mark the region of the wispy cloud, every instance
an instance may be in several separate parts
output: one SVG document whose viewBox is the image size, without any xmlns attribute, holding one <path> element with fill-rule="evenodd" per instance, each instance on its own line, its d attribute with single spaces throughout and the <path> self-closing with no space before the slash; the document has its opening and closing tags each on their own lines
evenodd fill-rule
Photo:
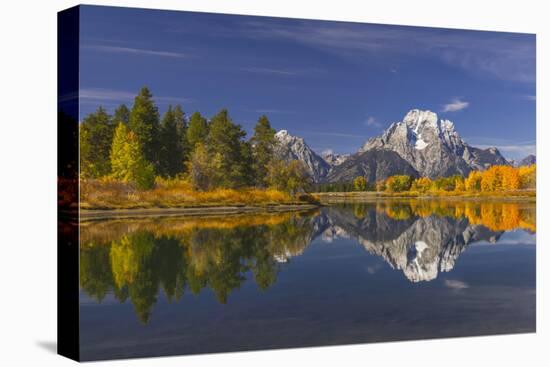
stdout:
<svg viewBox="0 0 550 367">
<path fill-rule="evenodd" d="M 495 147 L 507 158 L 520 159 L 530 154 L 536 154 L 536 140 L 516 140 L 503 138 L 470 136 L 468 137 L 464 137 L 464 140 L 474 147 L 485 149 Z"/>
<path fill-rule="evenodd" d="M 294 68 L 290 69 L 284 68 L 259 67 L 253 66 L 245 67 L 239 69 L 245 72 L 251 73 L 271 75 L 286 76 L 300 76 L 307 75 L 320 74 L 324 73 L 324 70 L 317 68 Z"/>
<path fill-rule="evenodd" d="M 463 138 L 467 141 L 467 142 L 476 146 L 481 146 L 485 145 L 485 146 L 508 145 L 526 145 L 535 144 L 536 140 L 524 140 L 520 141 L 507 138 L 488 137 L 482 136 L 467 136 Z"/>
<path fill-rule="evenodd" d="M 355 138 L 366 139 L 365 135 L 354 134 L 335 132 L 330 132 L 310 131 L 297 131 L 297 133 L 314 135 L 327 136 L 336 137 Z"/>
<path fill-rule="evenodd" d="M 469 288 L 469 285 L 463 281 L 446 279 L 445 281 L 444 279 L 444 283 L 446 287 L 455 290 L 460 290 Z"/>
<path fill-rule="evenodd" d="M 330 155 L 334 153 L 333 149 L 327 148 L 329 149 L 324 149 L 321 153 L 323 156 Z"/>
<path fill-rule="evenodd" d="M 137 55 L 154 56 L 174 58 L 188 58 L 191 56 L 186 53 L 176 52 L 163 50 L 159 50 L 136 48 L 116 46 L 96 45 L 85 45 L 81 47 L 87 50 L 110 53 L 125 54 Z"/>
<path fill-rule="evenodd" d="M 79 92 L 80 99 L 94 100 L 99 101 L 124 101 L 133 100 L 137 93 L 128 92 L 124 91 L 107 89 L 103 88 L 82 88 Z"/>
<path fill-rule="evenodd" d="M 267 68 L 259 67 L 246 67 L 240 69 L 243 71 L 254 73 L 267 74 L 271 74 L 289 76 L 295 75 L 297 74 L 295 71 L 282 69 Z"/>
<path fill-rule="evenodd" d="M 527 95 L 525 96 L 524 97 L 524 98 L 530 101 L 536 101 L 536 96 L 534 95 Z"/>
<path fill-rule="evenodd" d="M 360 61 L 362 57 L 394 55 L 417 56 L 436 58 L 447 64 L 481 76 L 521 82 L 535 82 L 535 38 L 531 35 L 521 35 L 506 33 L 438 29 L 414 27 L 405 27 L 350 23 L 314 23 L 306 21 L 282 22 L 266 20 L 256 20 L 245 23 L 245 28 L 237 31 L 240 37 L 286 39 L 328 52 L 335 53 L 351 60 Z"/>
<path fill-rule="evenodd" d="M 536 154 L 536 144 L 519 144 L 503 145 L 497 144 L 495 145 L 475 145 L 480 148 L 485 149 L 492 147 L 497 147 L 501 153 L 502 153 L 506 156 L 511 156 L 517 158 L 521 158 L 531 154 Z"/>
<path fill-rule="evenodd" d="M 444 105 L 442 109 L 442 112 L 454 112 L 462 110 L 468 107 L 470 103 L 466 101 L 464 101 L 458 98 L 454 98 L 450 103 Z"/>
<path fill-rule="evenodd" d="M 100 104 L 112 104 L 115 102 L 120 102 L 120 103 L 133 101 L 137 93 L 138 92 L 133 92 L 100 88 L 80 88 L 79 95 L 81 101 L 89 104 L 93 103 Z M 165 104 L 174 103 L 189 103 L 193 102 L 193 99 L 189 98 L 173 96 L 153 96 L 153 100 L 157 103 Z"/>
<path fill-rule="evenodd" d="M 375 264 L 375 265 L 365 267 L 368 274 L 374 274 L 383 267 L 379 264 Z"/>
<path fill-rule="evenodd" d="M 278 109 L 257 109 L 252 111 L 263 114 L 291 114 L 295 113 L 294 111 Z"/>
<path fill-rule="evenodd" d="M 375 117 L 371 116 L 369 116 L 365 121 L 365 125 L 369 127 L 380 127 L 381 125 L 381 124 Z"/>
</svg>

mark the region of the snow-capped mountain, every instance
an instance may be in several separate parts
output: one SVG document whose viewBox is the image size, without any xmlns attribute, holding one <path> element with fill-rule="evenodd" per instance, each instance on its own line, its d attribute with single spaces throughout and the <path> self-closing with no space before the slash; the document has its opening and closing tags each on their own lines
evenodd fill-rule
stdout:
<svg viewBox="0 0 550 367">
<path fill-rule="evenodd" d="M 350 154 L 337 154 L 332 152 L 322 153 L 322 158 L 332 167 L 340 165 L 346 161 L 350 156 Z"/>
<path fill-rule="evenodd" d="M 305 164 L 308 173 L 316 183 L 324 178 L 328 173 L 331 167 L 328 163 L 310 148 L 305 142 L 303 138 L 295 136 L 289 134 L 287 130 L 281 130 L 275 134 L 278 143 L 276 149 L 276 153 L 280 158 L 288 161 L 291 160 L 299 160 Z"/>
<path fill-rule="evenodd" d="M 355 238 L 369 253 L 382 257 L 391 267 L 402 271 L 411 282 L 429 281 L 437 278 L 439 272 L 450 272 L 454 267 L 458 258 L 467 247 L 472 243 L 484 241 L 492 243 L 496 242 L 503 232 L 493 232 L 482 225 L 470 224 L 467 219 L 457 219 L 434 215 L 426 217 L 418 217 L 414 216 L 403 220 L 392 219 L 383 211 L 369 210 L 364 218 L 357 218 L 352 212 L 336 208 L 330 208 L 323 211 L 329 219 L 330 226 L 323 231 L 323 238 L 325 242 L 331 242 L 335 237 Z"/>
<path fill-rule="evenodd" d="M 364 152 L 375 150 L 390 150 L 395 152 L 412 166 L 420 175 L 429 177 L 448 176 L 454 174 L 466 175 L 473 169 L 484 169 L 495 164 L 510 164 L 496 148 L 481 149 L 470 146 L 461 138 L 451 121 L 439 118 L 435 112 L 413 109 L 406 114 L 402 121 L 393 123 L 380 136 L 369 139 L 359 151 Z"/>
</svg>

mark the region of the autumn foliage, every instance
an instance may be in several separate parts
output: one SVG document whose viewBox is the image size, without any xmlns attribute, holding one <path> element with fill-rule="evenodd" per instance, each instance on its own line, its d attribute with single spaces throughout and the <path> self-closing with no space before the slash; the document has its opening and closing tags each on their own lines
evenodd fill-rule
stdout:
<svg viewBox="0 0 550 367">
<path fill-rule="evenodd" d="M 154 183 L 154 188 L 147 190 L 143 190 L 131 183 L 107 177 L 100 179 L 80 180 L 80 205 L 82 209 L 118 209 L 151 208 L 201 207 L 216 206 L 237 206 L 248 205 L 257 206 L 302 204 L 307 203 L 316 203 L 317 199 L 313 195 L 303 194 L 294 196 L 286 192 L 275 189 L 259 189 L 255 188 L 229 189 L 220 188 L 207 191 L 196 191 L 190 182 L 183 179 L 165 179 L 157 177 Z"/>
<path fill-rule="evenodd" d="M 390 193 L 402 193 L 435 194 L 456 193 L 460 194 L 477 193 L 501 193 L 523 190 L 534 190 L 536 187 L 536 165 L 516 167 L 504 165 L 495 165 L 484 171 L 471 171 L 467 177 L 457 175 L 432 179 L 425 177 L 414 179 L 412 177 L 399 175 L 389 177 L 384 181 L 377 183 L 376 187 L 377 191 L 384 191 Z"/>
<path fill-rule="evenodd" d="M 457 219 L 466 218 L 471 225 L 482 225 L 493 231 L 505 231 L 517 229 L 522 229 L 536 232 L 536 213 L 530 205 L 524 203 L 500 201 L 473 201 L 425 200 L 417 200 L 413 199 L 406 202 L 382 202 L 378 203 L 377 210 L 383 212 L 393 219 L 402 220 L 416 216 L 423 217 L 428 217 L 434 215 L 444 216 Z"/>
</svg>

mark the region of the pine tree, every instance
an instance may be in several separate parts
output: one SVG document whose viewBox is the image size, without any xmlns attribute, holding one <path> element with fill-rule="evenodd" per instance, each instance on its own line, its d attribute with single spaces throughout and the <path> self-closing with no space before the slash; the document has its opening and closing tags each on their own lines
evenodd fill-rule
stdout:
<svg viewBox="0 0 550 367">
<path fill-rule="evenodd" d="M 117 123 L 121 123 L 128 124 L 129 122 L 130 115 L 130 111 L 128 108 L 125 104 L 120 104 L 115 111 L 113 117 L 113 123 L 115 126 L 119 124 Z"/>
<path fill-rule="evenodd" d="M 97 111 L 86 116 L 80 127 L 80 164 L 82 174 L 86 177 L 99 177 L 107 175 L 111 170 L 109 157 L 114 129 L 111 119 L 104 108 L 99 107 Z"/>
<path fill-rule="evenodd" d="M 124 182 L 135 184 L 138 189 L 151 189 L 154 185 L 154 169 L 151 163 L 146 160 L 143 154 L 142 149 L 136 134 L 128 130 L 123 123 L 119 123 L 116 129 L 110 156 L 112 169 L 112 176 Z"/>
<path fill-rule="evenodd" d="M 209 128 L 206 119 L 198 112 L 196 112 L 191 116 L 187 130 L 186 136 L 188 144 L 189 150 L 192 151 L 194 150 L 197 143 L 206 143 L 206 140 L 208 133 Z"/>
<path fill-rule="evenodd" d="M 185 114 L 180 105 L 179 104 L 174 107 L 174 117 L 177 125 L 180 142 L 181 156 L 181 161 L 183 162 L 183 166 L 182 171 L 185 171 L 186 167 L 186 163 L 189 159 L 189 156 L 191 151 L 187 137 L 188 125 L 187 119 Z"/>
<path fill-rule="evenodd" d="M 159 116 L 159 112 L 152 99 L 152 95 L 147 87 L 143 87 L 135 98 L 133 107 L 130 113 L 129 122 L 129 127 L 134 133 L 136 135 L 140 145 L 142 146 L 145 159 L 153 164 L 155 168 L 158 168 L 159 161 L 158 152 Z"/>
<path fill-rule="evenodd" d="M 155 171 L 153 165 L 145 159 L 144 154 L 143 156 L 141 145 L 136 135 L 132 132 L 128 133 L 127 152 L 127 160 L 129 176 L 128 178 L 130 182 L 134 183 L 138 189 L 146 190 L 151 188 L 154 186 L 155 176 Z"/>
<path fill-rule="evenodd" d="M 160 128 L 159 170 L 159 172 L 162 176 L 169 177 L 173 177 L 183 171 L 183 162 L 182 139 L 180 135 L 182 130 L 179 126 L 176 117 L 179 113 L 177 113 L 169 106 L 163 117 Z"/>
<path fill-rule="evenodd" d="M 259 119 L 254 129 L 254 134 L 251 139 L 253 159 L 253 167 L 255 178 L 255 183 L 261 187 L 265 187 L 268 183 L 267 177 L 268 173 L 268 167 L 273 158 L 276 141 L 275 136 L 275 131 L 271 126 L 267 117 L 263 114 Z"/>
<path fill-rule="evenodd" d="M 226 109 L 223 109 L 211 119 L 207 141 L 207 146 L 210 156 L 219 163 L 219 167 L 216 167 L 216 183 L 221 187 L 234 188 L 243 186 L 249 184 L 247 172 L 251 169 L 249 168 L 250 161 L 243 156 L 244 151 L 242 140 L 246 134 L 239 125 L 234 124 L 230 118 Z"/>
</svg>

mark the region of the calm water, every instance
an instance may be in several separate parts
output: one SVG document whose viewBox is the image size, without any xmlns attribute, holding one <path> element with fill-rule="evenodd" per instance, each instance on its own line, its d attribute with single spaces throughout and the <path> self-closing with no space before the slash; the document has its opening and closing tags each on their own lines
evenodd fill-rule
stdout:
<svg viewBox="0 0 550 367">
<path fill-rule="evenodd" d="M 368 204 L 339 204 L 311 212 L 198 218 L 164 218 L 85 223 L 81 231 L 80 280 L 81 358 L 86 360 L 324 345 L 492 334 L 535 332 L 535 205 L 530 203 L 409 201 Z"/>
</svg>

